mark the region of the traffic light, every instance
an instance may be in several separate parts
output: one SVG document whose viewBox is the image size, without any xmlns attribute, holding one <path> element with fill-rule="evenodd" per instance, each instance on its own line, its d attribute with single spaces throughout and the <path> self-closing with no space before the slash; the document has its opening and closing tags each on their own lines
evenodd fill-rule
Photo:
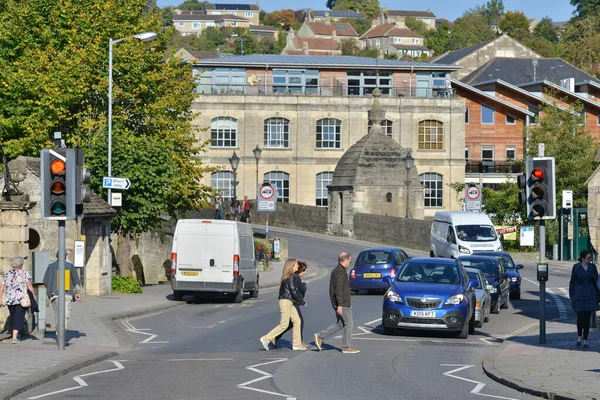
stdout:
<svg viewBox="0 0 600 400">
<path fill-rule="evenodd" d="M 76 149 L 76 168 L 75 187 L 76 191 L 75 193 L 76 215 L 83 215 L 83 203 L 91 202 L 91 189 L 86 185 L 90 183 L 91 179 L 90 170 L 84 166 L 84 157 L 83 150 L 79 149 Z"/>
<path fill-rule="evenodd" d="M 525 173 L 518 175 L 517 180 L 518 188 L 520 189 L 518 195 L 519 204 L 524 207 L 527 203 L 527 196 L 526 192 L 527 184 L 527 175 L 528 174 Z"/>
<path fill-rule="evenodd" d="M 526 184 L 527 200 L 527 215 L 529 220 L 540 219 L 556 219 L 556 196 L 555 173 L 555 161 L 553 157 L 534 157 L 526 159 L 526 172 L 527 180 Z"/>
<path fill-rule="evenodd" d="M 41 153 L 41 218 L 45 220 L 66 220 L 75 219 L 76 215 L 75 205 L 76 193 L 76 151 L 72 149 L 58 148 L 52 149 L 43 149 Z"/>
</svg>

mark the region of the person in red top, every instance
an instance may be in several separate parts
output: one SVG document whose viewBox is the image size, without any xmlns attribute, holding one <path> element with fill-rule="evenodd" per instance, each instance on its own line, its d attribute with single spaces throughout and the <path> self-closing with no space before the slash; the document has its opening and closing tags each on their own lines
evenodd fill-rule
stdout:
<svg viewBox="0 0 600 400">
<path fill-rule="evenodd" d="M 250 223 L 250 212 L 252 207 L 250 202 L 248 198 L 248 196 L 244 196 L 243 205 L 242 204 L 243 214 L 243 220 L 242 222 Z"/>
</svg>

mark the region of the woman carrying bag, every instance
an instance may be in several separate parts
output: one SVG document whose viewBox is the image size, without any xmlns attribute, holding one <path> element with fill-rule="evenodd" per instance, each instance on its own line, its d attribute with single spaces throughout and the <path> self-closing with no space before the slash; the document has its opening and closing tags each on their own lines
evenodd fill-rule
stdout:
<svg viewBox="0 0 600 400">
<path fill-rule="evenodd" d="M 598 278 L 598 272 L 595 264 L 592 263 L 593 257 L 592 253 L 587 250 L 582 250 L 580 254 L 579 262 L 574 265 L 572 271 L 569 287 L 569 295 L 572 307 L 577 315 L 577 339 L 576 346 L 581 347 L 583 342 L 583 348 L 587 349 L 590 347 L 587 342 L 590 328 L 591 314 L 599 309 L 600 293 L 597 282 Z"/>
<path fill-rule="evenodd" d="M 18 334 L 22 330 L 27 310 L 32 304 L 30 297 L 36 301 L 32 284 L 32 278 L 29 272 L 23 269 L 24 261 L 23 257 L 14 257 L 10 259 L 11 269 L 5 274 L 0 287 L 0 305 L 7 305 L 11 316 L 12 332 L 12 344 L 19 344 Z M 4 294 L 6 294 L 6 300 L 4 300 Z"/>
</svg>

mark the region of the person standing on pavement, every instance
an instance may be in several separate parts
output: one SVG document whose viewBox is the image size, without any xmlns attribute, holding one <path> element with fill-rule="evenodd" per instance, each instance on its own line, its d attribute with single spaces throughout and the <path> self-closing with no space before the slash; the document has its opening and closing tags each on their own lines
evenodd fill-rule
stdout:
<svg viewBox="0 0 600 400">
<path fill-rule="evenodd" d="M 583 341 L 583 349 L 589 348 L 588 341 L 592 313 L 600 309 L 598 304 L 600 291 L 597 284 L 598 276 L 597 266 L 592 263 L 593 257 L 592 253 L 587 250 L 582 250 L 580 254 L 579 262 L 573 266 L 569 286 L 569 295 L 572 307 L 577 316 L 577 339 L 576 346 L 581 347 Z"/>
<path fill-rule="evenodd" d="M 18 344 L 19 340 L 18 336 L 23 327 L 27 308 L 22 306 L 22 301 L 29 297 L 28 290 L 32 293 L 33 299 L 36 300 L 32 284 L 32 278 L 29 272 L 23 269 L 24 261 L 24 257 L 14 257 L 10 259 L 11 269 L 5 274 L 0 287 L 0 306 L 7 305 L 10 313 L 12 329 L 12 344 Z M 6 294 L 6 300 L 4 300 L 4 294 Z"/>
<path fill-rule="evenodd" d="M 296 284 L 303 296 L 304 297 L 306 293 L 306 284 L 302 281 L 302 277 L 305 273 L 307 269 L 307 264 L 302 261 L 298 261 L 298 268 L 294 276 L 296 280 Z M 309 347 L 304 341 L 303 333 L 304 329 L 304 320 L 303 315 L 301 311 L 301 305 L 294 301 L 294 305 L 297 311 L 300 318 L 300 325 L 302 345 L 307 348 Z M 275 347 L 278 347 L 277 344 L 280 338 L 288 331 L 293 329 L 293 324 L 291 318 L 285 331 L 277 335 L 273 343 Z"/>
<path fill-rule="evenodd" d="M 296 308 L 293 304 L 297 304 L 306 306 L 302 293 L 297 285 L 295 274 L 298 269 L 298 263 L 296 259 L 291 258 L 286 260 L 280 282 L 279 297 L 279 305 L 281 314 L 280 323 L 268 333 L 260 338 L 260 341 L 266 351 L 269 351 L 269 344 L 274 342 L 276 336 L 285 331 L 289 324 L 290 318 L 293 323 L 293 341 L 292 350 L 307 350 L 307 347 L 302 345 L 301 334 L 301 321 Z"/>
<path fill-rule="evenodd" d="M 67 258 L 65 261 L 65 278 L 69 277 L 69 281 L 65 280 L 65 331 L 67 331 L 71 312 L 73 297 L 77 301 L 79 301 L 82 290 L 81 283 L 77 272 L 73 264 Z M 50 300 L 55 316 L 55 327 L 58 328 L 58 312 L 59 302 L 58 297 L 59 293 L 58 286 L 58 279 L 59 263 L 58 260 L 49 265 L 43 279 L 43 283 L 46 288 L 48 297 Z"/>
<path fill-rule="evenodd" d="M 242 205 L 243 213 L 243 218 L 242 222 L 250 223 L 250 212 L 252 208 L 252 206 L 249 199 L 248 200 L 248 196 L 244 196 L 244 200 Z"/>
<path fill-rule="evenodd" d="M 232 199 L 230 208 L 230 212 L 234 221 L 237 221 L 239 217 L 239 213 L 240 203 L 236 196 L 235 195 Z"/>
<path fill-rule="evenodd" d="M 321 331 L 314 334 L 315 343 L 320 352 L 322 349 L 323 340 L 341 330 L 343 330 L 342 349 L 342 353 L 347 354 L 355 354 L 361 351 L 351 347 L 351 336 L 353 328 L 353 319 L 351 305 L 351 297 L 349 281 L 346 269 L 350 266 L 352 259 L 351 253 L 343 252 L 338 256 L 338 263 L 337 267 L 333 269 L 330 278 L 329 292 L 332 305 L 336 313 L 336 323 Z"/>
<path fill-rule="evenodd" d="M 223 200 L 221 196 L 217 196 L 215 200 L 215 214 L 214 219 L 223 219 L 223 211 L 224 209 Z"/>
</svg>

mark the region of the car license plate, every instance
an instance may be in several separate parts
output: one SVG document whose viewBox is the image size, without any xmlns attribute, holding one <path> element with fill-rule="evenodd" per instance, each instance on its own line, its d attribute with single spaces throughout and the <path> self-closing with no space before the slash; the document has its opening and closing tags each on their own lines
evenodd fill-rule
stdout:
<svg viewBox="0 0 600 400">
<path fill-rule="evenodd" d="M 364 276 L 364 278 L 380 278 L 381 276 L 381 274 L 379 273 L 366 273 L 362 276 Z"/>
<path fill-rule="evenodd" d="M 435 318 L 436 316 L 436 312 L 434 311 L 411 311 L 411 316 L 414 317 L 431 318 Z"/>
<path fill-rule="evenodd" d="M 197 271 L 182 271 L 182 275 L 185 276 L 198 276 L 199 274 L 199 272 Z"/>
</svg>

